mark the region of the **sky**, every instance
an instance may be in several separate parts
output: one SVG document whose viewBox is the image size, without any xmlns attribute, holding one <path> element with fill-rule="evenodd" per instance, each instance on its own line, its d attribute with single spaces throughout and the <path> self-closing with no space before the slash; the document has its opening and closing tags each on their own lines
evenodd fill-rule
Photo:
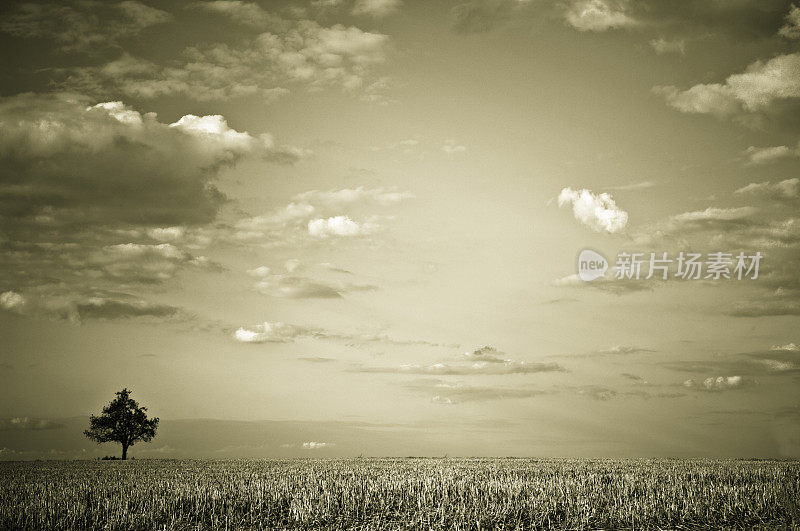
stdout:
<svg viewBox="0 0 800 531">
<path fill-rule="evenodd" d="M 87 458 L 116 453 L 112 445 L 97 446 L 81 435 L 89 420 L 124 386 L 162 422 L 155 440 L 130 449 L 135 457 L 334 457 L 366 455 L 601 457 L 799 457 L 800 444 L 800 6 L 778 0 L 479 0 L 141 1 L 6 3 L 0 21 L 0 459 Z M 601 277 L 586 279 L 585 257 L 602 264 Z"/>
</svg>

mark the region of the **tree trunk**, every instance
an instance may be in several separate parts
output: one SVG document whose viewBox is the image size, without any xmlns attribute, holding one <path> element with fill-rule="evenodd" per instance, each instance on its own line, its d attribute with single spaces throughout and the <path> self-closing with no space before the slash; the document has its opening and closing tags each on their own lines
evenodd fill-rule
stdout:
<svg viewBox="0 0 800 531">
<path fill-rule="evenodd" d="M 123 445 L 122 448 L 122 460 L 126 460 L 127 458 L 127 453 L 128 447 L 127 445 Z"/>
</svg>

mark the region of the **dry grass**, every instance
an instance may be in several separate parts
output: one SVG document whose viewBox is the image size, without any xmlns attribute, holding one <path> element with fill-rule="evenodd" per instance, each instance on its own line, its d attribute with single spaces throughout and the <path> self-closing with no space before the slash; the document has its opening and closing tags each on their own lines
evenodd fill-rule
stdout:
<svg viewBox="0 0 800 531">
<path fill-rule="evenodd" d="M 331 460 L 60 462 L 0 463 L 0 529 L 241 529 L 284 528 L 439 528 L 443 529 L 530 528 L 558 529 L 721 528 L 750 529 L 800 528 L 800 463 L 765 461 L 655 460 L 418 459 Z"/>
</svg>

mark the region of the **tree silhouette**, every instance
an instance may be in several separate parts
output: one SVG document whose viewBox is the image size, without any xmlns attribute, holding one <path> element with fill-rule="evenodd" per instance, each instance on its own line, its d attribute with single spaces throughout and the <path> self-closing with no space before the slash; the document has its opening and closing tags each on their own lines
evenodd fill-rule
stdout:
<svg viewBox="0 0 800 531">
<path fill-rule="evenodd" d="M 127 449 L 137 441 L 149 441 L 155 436 L 159 420 L 158 418 L 148 419 L 146 414 L 147 408 L 139 406 L 137 402 L 130 397 L 129 389 L 124 389 L 116 393 L 116 397 L 104 408 L 100 416 L 90 415 L 90 428 L 84 431 L 84 435 L 98 443 L 111 442 L 119 442 L 122 446 L 122 460 L 127 459 Z"/>
</svg>

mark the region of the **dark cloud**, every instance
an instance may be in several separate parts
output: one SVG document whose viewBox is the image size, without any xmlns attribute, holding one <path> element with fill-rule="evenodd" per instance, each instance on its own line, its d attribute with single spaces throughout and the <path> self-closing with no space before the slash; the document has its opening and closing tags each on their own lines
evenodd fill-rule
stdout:
<svg viewBox="0 0 800 531">
<path fill-rule="evenodd" d="M 2 309 L 69 319 L 173 316 L 178 310 L 169 305 L 151 304 L 127 292 L 133 284 L 158 284 L 172 279 L 182 268 L 219 271 L 221 266 L 203 256 L 194 255 L 185 248 L 200 249 L 213 240 L 212 222 L 225 199 L 212 183 L 220 170 L 248 156 L 281 161 L 294 154 L 292 149 L 277 147 L 269 134 L 253 135 L 230 128 L 222 116 L 185 116 L 172 124 L 160 122 L 154 113 L 142 114 L 118 102 L 94 104 L 83 96 L 64 94 L 24 94 L 0 99 L 0 291 L 3 295 Z"/>
<path fill-rule="evenodd" d="M 26 2 L 16 4 L 4 17 L 0 26 L 0 30 L 16 37 L 29 38 L 39 38 L 51 40 L 63 51 L 97 52 L 99 48 L 115 45 L 122 39 L 133 37 L 138 35 L 147 28 L 169 22 L 173 19 L 172 14 L 133 0 L 113 2 L 85 0 L 83 1 L 67 1 L 56 4 L 50 3 Z"/>
</svg>

